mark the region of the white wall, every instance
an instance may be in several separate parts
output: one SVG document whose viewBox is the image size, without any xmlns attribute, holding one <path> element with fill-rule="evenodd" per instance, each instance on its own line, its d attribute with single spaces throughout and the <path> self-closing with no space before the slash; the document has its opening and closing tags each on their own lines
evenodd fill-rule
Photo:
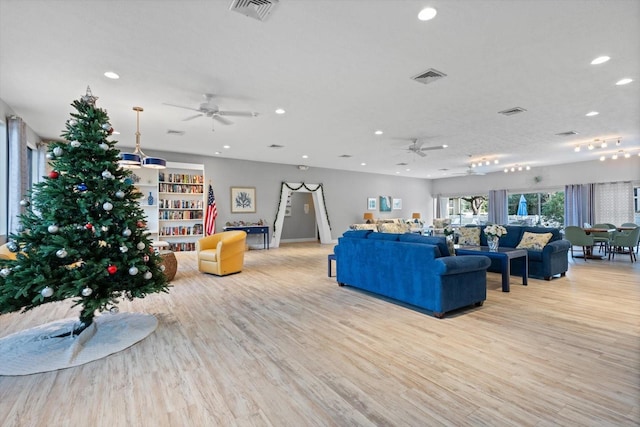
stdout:
<svg viewBox="0 0 640 427">
<path fill-rule="evenodd" d="M 477 194 L 487 194 L 489 190 L 507 189 L 510 193 L 519 192 L 533 192 L 537 190 L 562 189 L 568 184 L 601 183 L 606 182 L 629 181 L 640 183 L 640 157 L 636 155 L 628 159 L 608 160 L 602 162 L 595 160 L 563 165 L 558 165 L 534 168 L 529 171 L 516 172 L 510 173 L 498 172 L 485 175 L 434 180 L 433 185 L 433 196 L 440 194 L 444 196 L 457 196 Z M 539 177 L 541 182 L 536 182 L 535 177 Z"/>
</svg>

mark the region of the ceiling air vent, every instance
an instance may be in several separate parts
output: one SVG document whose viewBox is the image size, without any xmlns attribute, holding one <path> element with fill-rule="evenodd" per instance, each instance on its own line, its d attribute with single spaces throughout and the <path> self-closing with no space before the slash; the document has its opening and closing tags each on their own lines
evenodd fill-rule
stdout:
<svg viewBox="0 0 640 427">
<path fill-rule="evenodd" d="M 427 84 L 440 79 L 447 76 L 445 74 L 432 68 L 431 68 L 415 76 L 411 77 L 414 80 L 420 83 Z"/>
<path fill-rule="evenodd" d="M 519 107 L 514 107 L 516 108 L 512 108 L 497 112 L 500 114 L 504 114 L 502 115 L 508 116 L 518 114 L 527 111 L 526 109 Z"/>
<path fill-rule="evenodd" d="M 351 158 L 352 156 L 353 155 L 344 154 L 342 155 L 341 155 L 338 157 L 345 158 Z"/>
<path fill-rule="evenodd" d="M 565 132 L 558 133 L 555 135 L 560 136 L 567 136 L 576 135 L 579 133 L 575 131 L 567 131 Z"/>
<path fill-rule="evenodd" d="M 409 164 L 405 162 L 400 162 L 402 163 L 398 163 L 395 165 L 400 166 L 406 166 Z"/>
<path fill-rule="evenodd" d="M 280 0 L 233 0 L 230 6 L 230 10 L 235 11 L 244 15 L 264 22 L 277 5 Z"/>
<path fill-rule="evenodd" d="M 185 133 L 185 131 L 176 130 L 168 129 L 167 132 L 167 134 L 172 135 L 183 136 Z"/>
<path fill-rule="evenodd" d="M 274 144 L 270 145 L 269 144 L 268 148 L 279 149 L 284 147 L 285 146 Z"/>
</svg>

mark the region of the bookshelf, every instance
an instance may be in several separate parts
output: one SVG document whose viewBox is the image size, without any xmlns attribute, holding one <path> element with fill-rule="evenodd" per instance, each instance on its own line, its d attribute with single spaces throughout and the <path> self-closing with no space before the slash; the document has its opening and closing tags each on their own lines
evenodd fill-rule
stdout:
<svg viewBox="0 0 640 427">
<path fill-rule="evenodd" d="M 172 251 L 195 251 L 195 242 L 205 234 L 203 229 L 205 202 L 204 165 L 177 163 L 168 162 L 166 169 L 158 171 L 158 198 L 157 202 L 158 232 L 158 239 L 168 242 Z"/>
<path fill-rule="evenodd" d="M 147 169 L 141 168 L 134 171 L 134 184 L 143 197 L 139 200 L 140 206 L 144 211 L 147 218 L 147 224 L 152 240 L 166 241 L 172 251 L 195 251 L 195 242 L 204 235 L 205 190 L 204 181 L 204 165 L 196 164 L 167 162 L 167 168 L 162 170 Z"/>
</svg>

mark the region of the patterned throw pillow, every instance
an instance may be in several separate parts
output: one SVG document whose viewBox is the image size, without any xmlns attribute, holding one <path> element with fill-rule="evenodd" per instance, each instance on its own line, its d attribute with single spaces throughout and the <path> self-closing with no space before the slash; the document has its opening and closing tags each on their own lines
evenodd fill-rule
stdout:
<svg viewBox="0 0 640 427">
<path fill-rule="evenodd" d="M 377 233 L 377 228 L 376 224 L 353 224 L 349 226 L 351 230 L 367 230 L 376 231 Z"/>
<path fill-rule="evenodd" d="M 476 227 L 460 227 L 458 229 L 459 237 L 458 241 L 459 245 L 464 246 L 480 246 L 480 228 Z"/>
<path fill-rule="evenodd" d="M 379 232 L 388 233 L 404 233 L 408 231 L 406 224 L 402 223 L 380 223 L 382 224 L 378 224 L 378 230 Z"/>
<path fill-rule="evenodd" d="M 525 249 L 530 249 L 534 250 L 541 251 L 551 238 L 553 233 L 538 233 L 524 232 L 520 242 L 519 243 L 516 248 Z"/>
</svg>

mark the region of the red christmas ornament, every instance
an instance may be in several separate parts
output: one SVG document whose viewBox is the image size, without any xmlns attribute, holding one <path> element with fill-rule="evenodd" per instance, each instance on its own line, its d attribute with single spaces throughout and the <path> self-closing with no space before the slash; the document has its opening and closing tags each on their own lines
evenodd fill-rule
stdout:
<svg viewBox="0 0 640 427">
<path fill-rule="evenodd" d="M 110 135 L 114 132 L 114 128 L 112 127 L 108 129 L 107 133 Z"/>
<path fill-rule="evenodd" d="M 57 179 L 59 177 L 59 173 L 56 171 L 54 170 L 49 173 L 49 178 L 53 179 Z"/>
<path fill-rule="evenodd" d="M 86 229 L 91 230 L 93 227 L 94 226 L 90 223 L 87 223 L 85 226 Z"/>
<path fill-rule="evenodd" d="M 137 223 L 137 227 L 140 228 L 144 228 L 146 225 L 146 223 L 142 221 L 138 221 Z"/>
<path fill-rule="evenodd" d="M 111 275 L 115 274 L 117 271 L 117 267 L 114 265 L 109 265 L 107 268 L 108 273 Z"/>
</svg>

